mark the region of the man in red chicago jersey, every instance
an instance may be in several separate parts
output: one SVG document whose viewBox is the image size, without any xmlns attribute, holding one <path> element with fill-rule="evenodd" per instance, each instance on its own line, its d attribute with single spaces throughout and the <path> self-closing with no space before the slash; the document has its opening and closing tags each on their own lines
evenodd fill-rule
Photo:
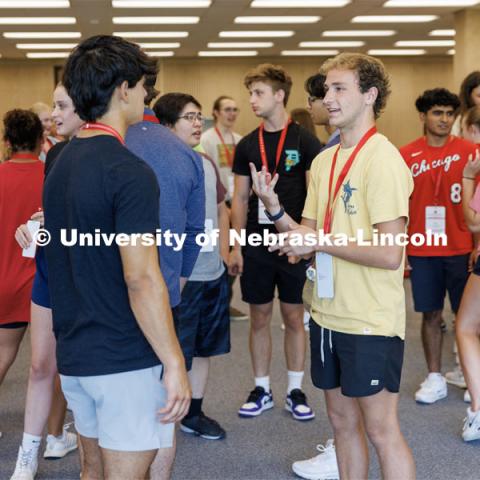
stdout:
<svg viewBox="0 0 480 480">
<path fill-rule="evenodd" d="M 407 248 L 408 260 L 412 269 L 411 280 L 415 311 L 422 312 L 422 341 L 429 374 L 414 396 L 417 402 L 431 404 L 447 396 L 447 382 L 441 371 L 442 332 L 441 327 L 445 294 L 448 293 L 453 312 L 457 312 L 468 275 L 470 256 L 473 249 L 472 236 L 464 221 L 461 196 L 463 170 L 469 156 L 475 152 L 475 145 L 465 140 L 450 134 L 460 102 L 456 95 L 443 88 L 438 88 L 424 92 L 415 102 L 424 126 L 425 135 L 399 149 L 411 172 L 414 180 L 414 190 L 410 200 L 410 222 L 408 230 L 410 237 L 417 233 L 426 235 L 427 231 L 446 235 L 448 244 L 441 246 L 416 246 L 409 244 Z"/>
</svg>

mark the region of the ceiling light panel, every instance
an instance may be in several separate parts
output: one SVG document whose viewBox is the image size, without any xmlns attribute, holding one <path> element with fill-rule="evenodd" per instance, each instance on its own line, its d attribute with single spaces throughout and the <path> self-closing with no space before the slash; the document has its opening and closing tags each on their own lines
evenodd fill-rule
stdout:
<svg viewBox="0 0 480 480">
<path fill-rule="evenodd" d="M 258 55 L 258 51 L 247 51 L 249 50 L 242 51 L 238 51 L 198 51 L 198 55 L 202 57 L 244 57 L 254 56 Z"/>
<path fill-rule="evenodd" d="M 0 17 L 0 25 L 57 25 L 76 24 L 76 17 Z"/>
<path fill-rule="evenodd" d="M 338 8 L 343 7 L 351 3 L 351 0 L 253 0 L 250 6 L 252 8 Z"/>
<path fill-rule="evenodd" d="M 174 56 L 174 52 L 172 51 L 146 51 L 146 54 L 153 57 L 172 57 Z"/>
<path fill-rule="evenodd" d="M 438 19 L 438 16 L 434 15 L 373 15 L 369 16 L 357 16 L 352 18 L 351 22 L 354 23 L 425 23 L 433 21 Z"/>
<path fill-rule="evenodd" d="M 75 43 L 20 43 L 15 45 L 17 49 L 26 50 L 62 50 L 66 49 L 71 50 L 78 45 Z"/>
<path fill-rule="evenodd" d="M 154 43 L 139 43 L 140 48 L 145 49 L 149 49 L 153 48 L 157 49 L 168 48 L 179 48 L 181 43 L 177 42 L 156 42 Z"/>
<path fill-rule="evenodd" d="M 398 33 L 394 30 L 327 30 L 322 33 L 322 36 L 327 37 L 381 37 L 392 36 Z"/>
<path fill-rule="evenodd" d="M 5 1 L 1 0 L 0 3 L 0 8 L 7 9 L 14 9 L 29 8 L 38 9 L 61 8 L 70 8 L 70 4 L 69 0 L 15 0 Z"/>
<path fill-rule="evenodd" d="M 222 31 L 218 34 L 220 38 L 285 38 L 292 37 L 295 32 L 293 31 Z"/>
<path fill-rule="evenodd" d="M 394 43 L 395 47 L 451 47 L 455 46 L 455 40 L 422 40 L 420 41 L 398 41 Z"/>
<path fill-rule="evenodd" d="M 118 36 L 125 38 L 187 38 L 190 34 L 187 32 L 175 32 L 170 32 L 114 32 L 113 35 Z"/>
<path fill-rule="evenodd" d="M 235 18 L 234 23 L 239 24 L 309 24 L 316 23 L 322 18 L 319 16 L 240 16 Z"/>
<path fill-rule="evenodd" d="M 112 21 L 115 24 L 122 24 L 126 25 L 143 24 L 197 24 L 200 18 L 197 16 L 180 16 L 176 17 L 170 16 L 145 16 L 143 17 L 113 17 Z"/>
<path fill-rule="evenodd" d="M 480 0 L 389 0 L 383 4 L 383 7 L 401 8 L 411 7 L 409 8 L 434 7 L 467 7 L 474 6 L 480 3 Z"/>
<path fill-rule="evenodd" d="M 283 50 L 281 53 L 282 56 L 333 56 L 338 54 L 340 52 L 337 50 Z"/>
<path fill-rule="evenodd" d="M 454 29 L 440 29 L 436 30 L 432 30 L 430 33 L 429 31 L 429 36 L 455 36 L 456 32 Z"/>
<path fill-rule="evenodd" d="M 411 56 L 424 55 L 427 51 L 423 49 L 372 49 L 368 51 L 368 55 L 387 56 Z"/>
<path fill-rule="evenodd" d="M 455 53 L 455 49 L 451 49 L 447 51 L 447 54 L 450 55 L 454 55 Z"/>
<path fill-rule="evenodd" d="M 357 47 L 365 46 L 365 42 L 361 41 L 306 41 L 299 43 L 299 47 L 304 48 L 311 48 L 309 47 L 318 48 L 329 48 L 336 47 L 340 48 Z"/>
<path fill-rule="evenodd" d="M 112 7 L 115 8 L 208 8 L 211 4 L 211 0 L 112 0 Z"/>
<path fill-rule="evenodd" d="M 70 55 L 69 54 L 68 52 L 28 52 L 30 53 L 26 53 L 27 58 L 36 59 L 53 59 L 66 58 Z"/>
<path fill-rule="evenodd" d="M 66 39 L 81 38 L 81 32 L 4 32 L 3 34 L 4 38 L 11 39 Z"/>
<path fill-rule="evenodd" d="M 210 48 L 247 48 L 245 49 L 252 48 L 270 48 L 274 46 L 274 42 L 209 42 L 207 46 Z"/>
</svg>

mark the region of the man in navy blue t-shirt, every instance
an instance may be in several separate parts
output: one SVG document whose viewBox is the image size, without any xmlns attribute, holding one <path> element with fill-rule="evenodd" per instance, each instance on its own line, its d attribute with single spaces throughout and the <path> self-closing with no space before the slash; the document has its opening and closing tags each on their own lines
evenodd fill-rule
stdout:
<svg viewBox="0 0 480 480">
<path fill-rule="evenodd" d="M 145 478 L 158 449 L 172 447 L 174 423 L 186 415 L 191 395 L 182 355 L 174 330 L 166 285 L 160 272 L 156 244 L 151 240 L 159 227 L 158 184 L 151 168 L 126 149 L 123 140 L 128 126 L 141 120 L 143 112 L 144 77 L 156 72 L 156 64 L 135 45 L 117 37 L 97 36 L 82 42 L 72 53 L 66 63 L 63 82 L 80 117 L 87 122 L 83 130 L 61 152 L 47 179 L 44 192 L 45 226 L 53 238 L 46 248 L 52 303 L 54 330 L 57 341 L 57 362 L 65 396 L 73 413 L 85 456 L 82 475 L 89 478 Z"/>
</svg>

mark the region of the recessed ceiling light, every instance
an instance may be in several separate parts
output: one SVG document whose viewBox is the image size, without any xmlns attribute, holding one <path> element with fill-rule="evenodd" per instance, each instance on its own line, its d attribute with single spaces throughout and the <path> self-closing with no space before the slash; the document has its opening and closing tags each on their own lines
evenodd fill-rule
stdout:
<svg viewBox="0 0 480 480">
<path fill-rule="evenodd" d="M 270 48 L 274 46 L 273 42 L 209 42 L 207 46 L 210 48 Z"/>
<path fill-rule="evenodd" d="M 211 4 L 211 0 L 112 0 L 112 7 L 115 8 L 208 8 Z"/>
<path fill-rule="evenodd" d="M 66 58 L 70 55 L 69 54 L 68 52 L 28 52 L 30 53 L 26 53 L 27 58 L 36 59 L 49 59 Z"/>
<path fill-rule="evenodd" d="M 447 54 L 450 55 L 454 55 L 455 53 L 455 49 L 451 49 L 447 51 Z"/>
<path fill-rule="evenodd" d="M 114 32 L 113 35 L 118 36 L 125 38 L 185 38 L 189 36 L 189 32 L 177 32 L 171 31 L 173 32 Z"/>
<path fill-rule="evenodd" d="M 252 8 L 315 8 L 342 7 L 352 2 L 349 0 L 253 0 L 250 6 Z"/>
<path fill-rule="evenodd" d="M 397 47 L 451 47 L 455 46 L 455 40 L 422 40 L 420 41 L 398 41 L 393 44 Z"/>
<path fill-rule="evenodd" d="M 337 50 L 285 50 L 281 51 L 281 56 L 333 56 L 338 54 L 340 52 Z"/>
<path fill-rule="evenodd" d="M 239 16 L 234 19 L 234 23 L 239 24 L 305 24 L 316 23 L 322 18 L 319 16 Z"/>
<path fill-rule="evenodd" d="M 322 36 L 327 37 L 375 37 L 392 36 L 396 34 L 397 32 L 393 30 L 327 30 L 322 33 Z"/>
<path fill-rule="evenodd" d="M 387 56 L 403 56 L 420 55 L 424 55 L 427 51 L 423 49 L 372 49 L 368 51 L 368 55 Z"/>
<path fill-rule="evenodd" d="M 219 33 L 219 37 L 224 38 L 283 38 L 292 37 L 295 32 L 293 31 L 222 31 Z"/>
<path fill-rule="evenodd" d="M 429 36 L 455 36 L 455 32 L 456 33 L 454 29 L 438 29 L 436 30 L 431 30 L 433 31 L 429 32 Z"/>
<path fill-rule="evenodd" d="M 112 21 L 115 24 L 195 24 L 199 22 L 199 16 L 149 16 L 143 17 L 113 17 Z"/>
<path fill-rule="evenodd" d="M 79 32 L 4 32 L 3 36 L 8 39 L 64 39 L 81 38 L 81 33 Z"/>
<path fill-rule="evenodd" d="M 433 21 L 439 18 L 435 15 L 372 15 L 370 16 L 358 16 L 354 17 L 351 21 L 353 23 L 424 23 Z"/>
<path fill-rule="evenodd" d="M 395 8 L 410 7 L 414 8 L 425 7 L 467 7 L 477 5 L 480 1 L 480 0 L 389 0 L 383 4 L 383 7 L 391 7 Z"/>
<path fill-rule="evenodd" d="M 159 42 L 161 43 L 155 42 L 157 43 L 139 43 L 140 48 L 144 49 L 155 48 L 159 49 L 166 48 L 179 48 L 181 43 L 177 42 Z"/>
<path fill-rule="evenodd" d="M 50 50 L 57 50 L 55 49 L 61 50 L 66 49 L 71 50 L 78 45 L 75 43 L 20 43 L 16 44 L 16 48 L 23 50 L 43 50 L 41 49 Z"/>
<path fill-rule="evenodd" d="M 31 8 L 37 9 L 54 8 L 69 8 L 70 4 L 69 0 L 23 0 L 5 1 L 1 0 L 0 3 L 0 8 L 10 9 Z"/>
<path fill-rule="evenodd" d="M 355 47 L 360 47 L 365 45 L 365 42 L 361 41 L 306 41 L 299 43 L 299 47 L 306 48 L 310 47 L 321 48 L 329 48 L 336 47 L 340 48 Z"/>
<path fill-rule="evenodd" d="M 222 57 L 226 56 L 233 57 L 246 57 L 259 55 L 257 51 L 252 51 L 246 50 L 244 51 L 199 51 L 197 56 L 206 57 Z"/>
<path fill-rule="evenodd" d="M 0 17 L 0 25 L 39 25 L 76 24 L 76 17 Z"/>
<path fill-rule="evenodd" d="M 154 57 L 170 57 L 174 56 L 174 52 L 172 51 L 156 51 L 150 52 L 152 51 L 146 51 L 147 55 Z"/>
</svg>

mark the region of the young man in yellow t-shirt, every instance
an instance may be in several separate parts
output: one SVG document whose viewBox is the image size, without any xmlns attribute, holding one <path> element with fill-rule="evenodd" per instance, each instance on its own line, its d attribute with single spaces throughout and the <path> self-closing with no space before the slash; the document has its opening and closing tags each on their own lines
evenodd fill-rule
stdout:
<svg viewBox="0 0 480 480">
<path fill-rule="evenodd" d="M 340 129 L 341 145 L 324 150 L 313 162 L 310 182 L 301 225 L 295 223 L 283 210 L 274 191 L 278 176 L 271 179 L 265 170 L 257 173 L 252 165 L 253 189 L 264 203 L 278 230 L 287 233 L 284 245 L 270 248 L 288 256 L 309 257 L 315 254 L 317 272 L 311 314 L 311 355 L 313 383 L 325 392 L 328 413 L 334 432 L 339 472 L 342 478 L 368 478 L 367 435 L 377 451 L 384 478 L 415 478 L 415 467 L 411 452 L 400 430 L 397 414 L 398 395 L 403 357 L 405 329 L 405 307 L 403 283 L 403 267 L 405 232 L 408 215 L 408 200 L 413 188 L 412 178 L 398 151 L 383 135 L 376 133 L 375 121 L 384 107 L 389 93 L 389 80 L 383 64 L 375 58 L 360 54 L 343 53 L 325 63 L 321 70 L 326 76 L 326 94 L 324 103 L 329 113 L 330 124 Z M 328 468 L 333 467 L 330 448 L 329 458 L 319 456 L 301 463 Z M 321 229 L 343 239 L 335 245 L 323 241 Z M 374 243 L 380 235 L 388 236 L 389 241 Z"/>
</svg>

